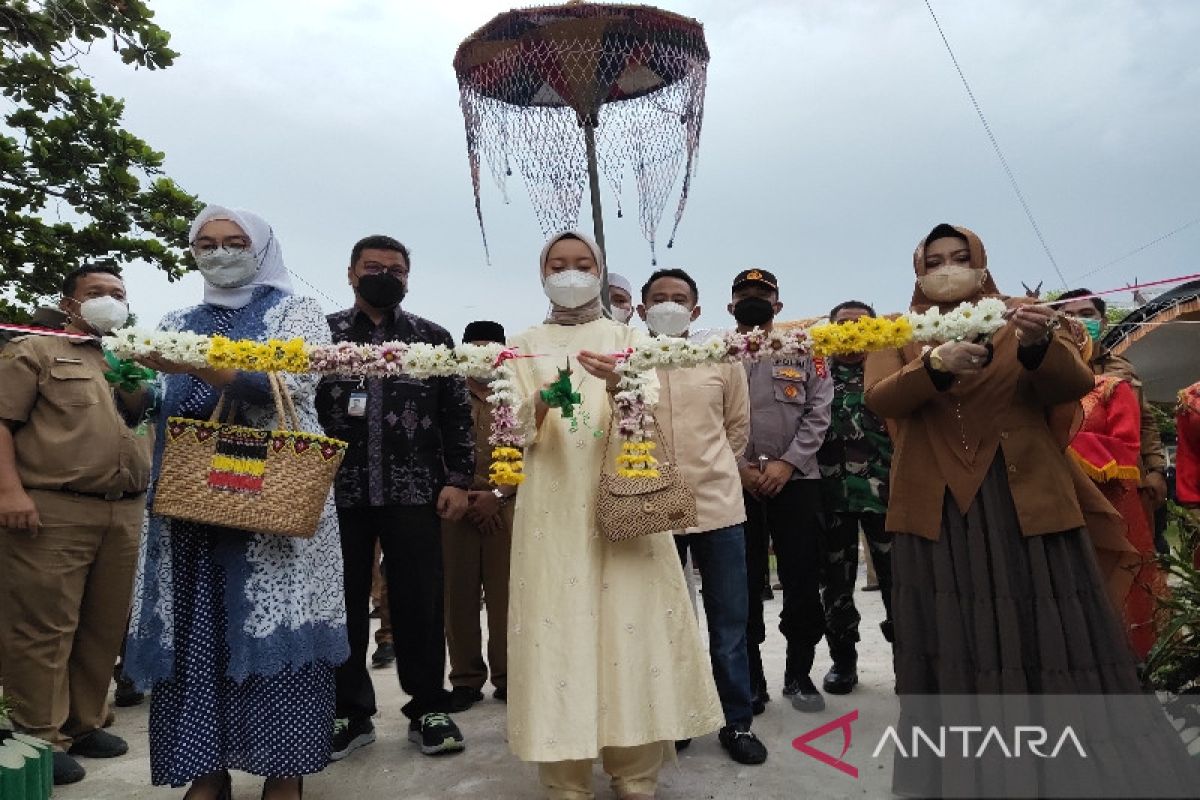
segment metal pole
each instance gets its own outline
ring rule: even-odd
[[[600,192],[600,185],[595,140],[595,123],[590,120],[584,120],[583,125],[588,166],[588,170],[594,238],[607,262]],[[601,274],[601,300],[606,311],[611,311],[607,269]]]

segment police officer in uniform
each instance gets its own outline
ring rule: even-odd
[[[750,605],[747,638],[755,711],[760,713],[769,697],[759,649],[766,636],[762,602],[768,535],[772,541],[784,595],[779,627],[788,643],[783,693],[798,711],[813,712],[824,709],[824,699],[809,677],[817,645],[824,633],[824,615],[820,595],[821,563],[823,559],[820,483],[817,455],[829,424],[833,387],[824,361],[806,356],[787,356],[746,364],[751,410],[750,441],[739,463],[747,515],[746,532],[748,590]],[[738,332],[772,329],[774,317],[782,310],[776,276],[765,270],[753,269],[740,272],[733,281],[730,311],[737,322]]]

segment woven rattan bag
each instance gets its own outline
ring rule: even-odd
[[[225,399],[223,394],[209,421],[172,417],[168,419],[160,474],[157,480],[153,511],[164,516],[256,532],[308,538],[314,535],[333,480],[346,451],[347,442],[301,431],[293,401],[282,378],[268,372],[280,427],[292,429],[268,430],[220,422]]]
[[[618,542],[652,534],[695,527],[698,523],[695,496],[683,480],[674,463],[673,454],[664,451],[665,458],[656,466],[660,477],[628,479],[617,475],[608,464],[608,448],[606,444],[605,451],[606,464],[601,473],[596,501],[596,516],[599,529],[609,541]],[[656,439],[665,450],[666,444],[656,421],[654,422]],[[612,423],[609,424],[609,440],[612,434]]]

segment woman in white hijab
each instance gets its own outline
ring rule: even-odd
[[[548,798],[593,798],[592,761],[599,756],[619,798],[653,798],[661,763],[674,755],[673,741],[701,736],[721,727],[724,718],[670,532],[614,544],[599,534],[595,522],[595,502],[602,465],[615,459],[618,441],[606,453],[605,438],[594,433],[608,431],[616,382],[614,354],[648,340],[645,334],[603,316],[600,297],[603,256],[590,238],[575,232],[553,236],[540,255],[540,277],[553,307],[546,322],[517,335],[509,343],[538,358],[515,359],[515,387],[521,397],[527,445],[525,455],[527,478],[517,496],[510,580],[508,718],[510,747],[520,759],[539,762],[539,774]],[[582,401],[575,414],[588,424],[575,431],[540,399],[540,390],[554,380],[565,362],[571,365]]]
[[[272,800],[302,796],[302,775],[319,771],[327,764],[334,721],[334,667],[347,658],[341,556],[335,512],[329,499],[314,537],[302,539],[215,527],[150,514],[140,559],[124,669],[140,688],[153,688],[149,733],[153,784],[179,786],[190,783],[187,800],[229,800],[231,769],[266,777],[263,796]],[[167,314],[159,329],[257,340],[302,338],[309,343],[329,342],[329,329],[319,305],[313,299],[294,297],[278,239],[265,220],[247,211],[208,206],[191,226],[191,249],[205,282],[203,304]],[[265,373],[192,368],[154,356],[144,362],[165,374],[164,398],[155,456],[155,475],[161,463],[166,417],[208,418],[222,393],[235,402],[238,423],[261,428],[280,428]],[[303,430],[321,433],[313,404],[317,376],[286,375]]]

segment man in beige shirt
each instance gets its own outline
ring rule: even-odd
[[[659,370],[660,394],[656,414],[666,442],[662,459],[672,458],[696,497],[698,526],[675,536],[681,559],[686,563],[688,550],[700,572],[710,644],[710,658],[726,724],[718,736],[733,760],[743,764],[762,764],[767,758],[766,748],[750,730],[752,719],[751,686],[746,639],[748,597],[743,527],[746,517],[737,460],[746,447],[749,428],[749,398],[745,370],[738,364],[718,364],[682,370]],[[638,313],[655,336],[686,337],[689,324],[699,316],[698,289],[693,279],[681,269],[655,271],[643,288]]]

